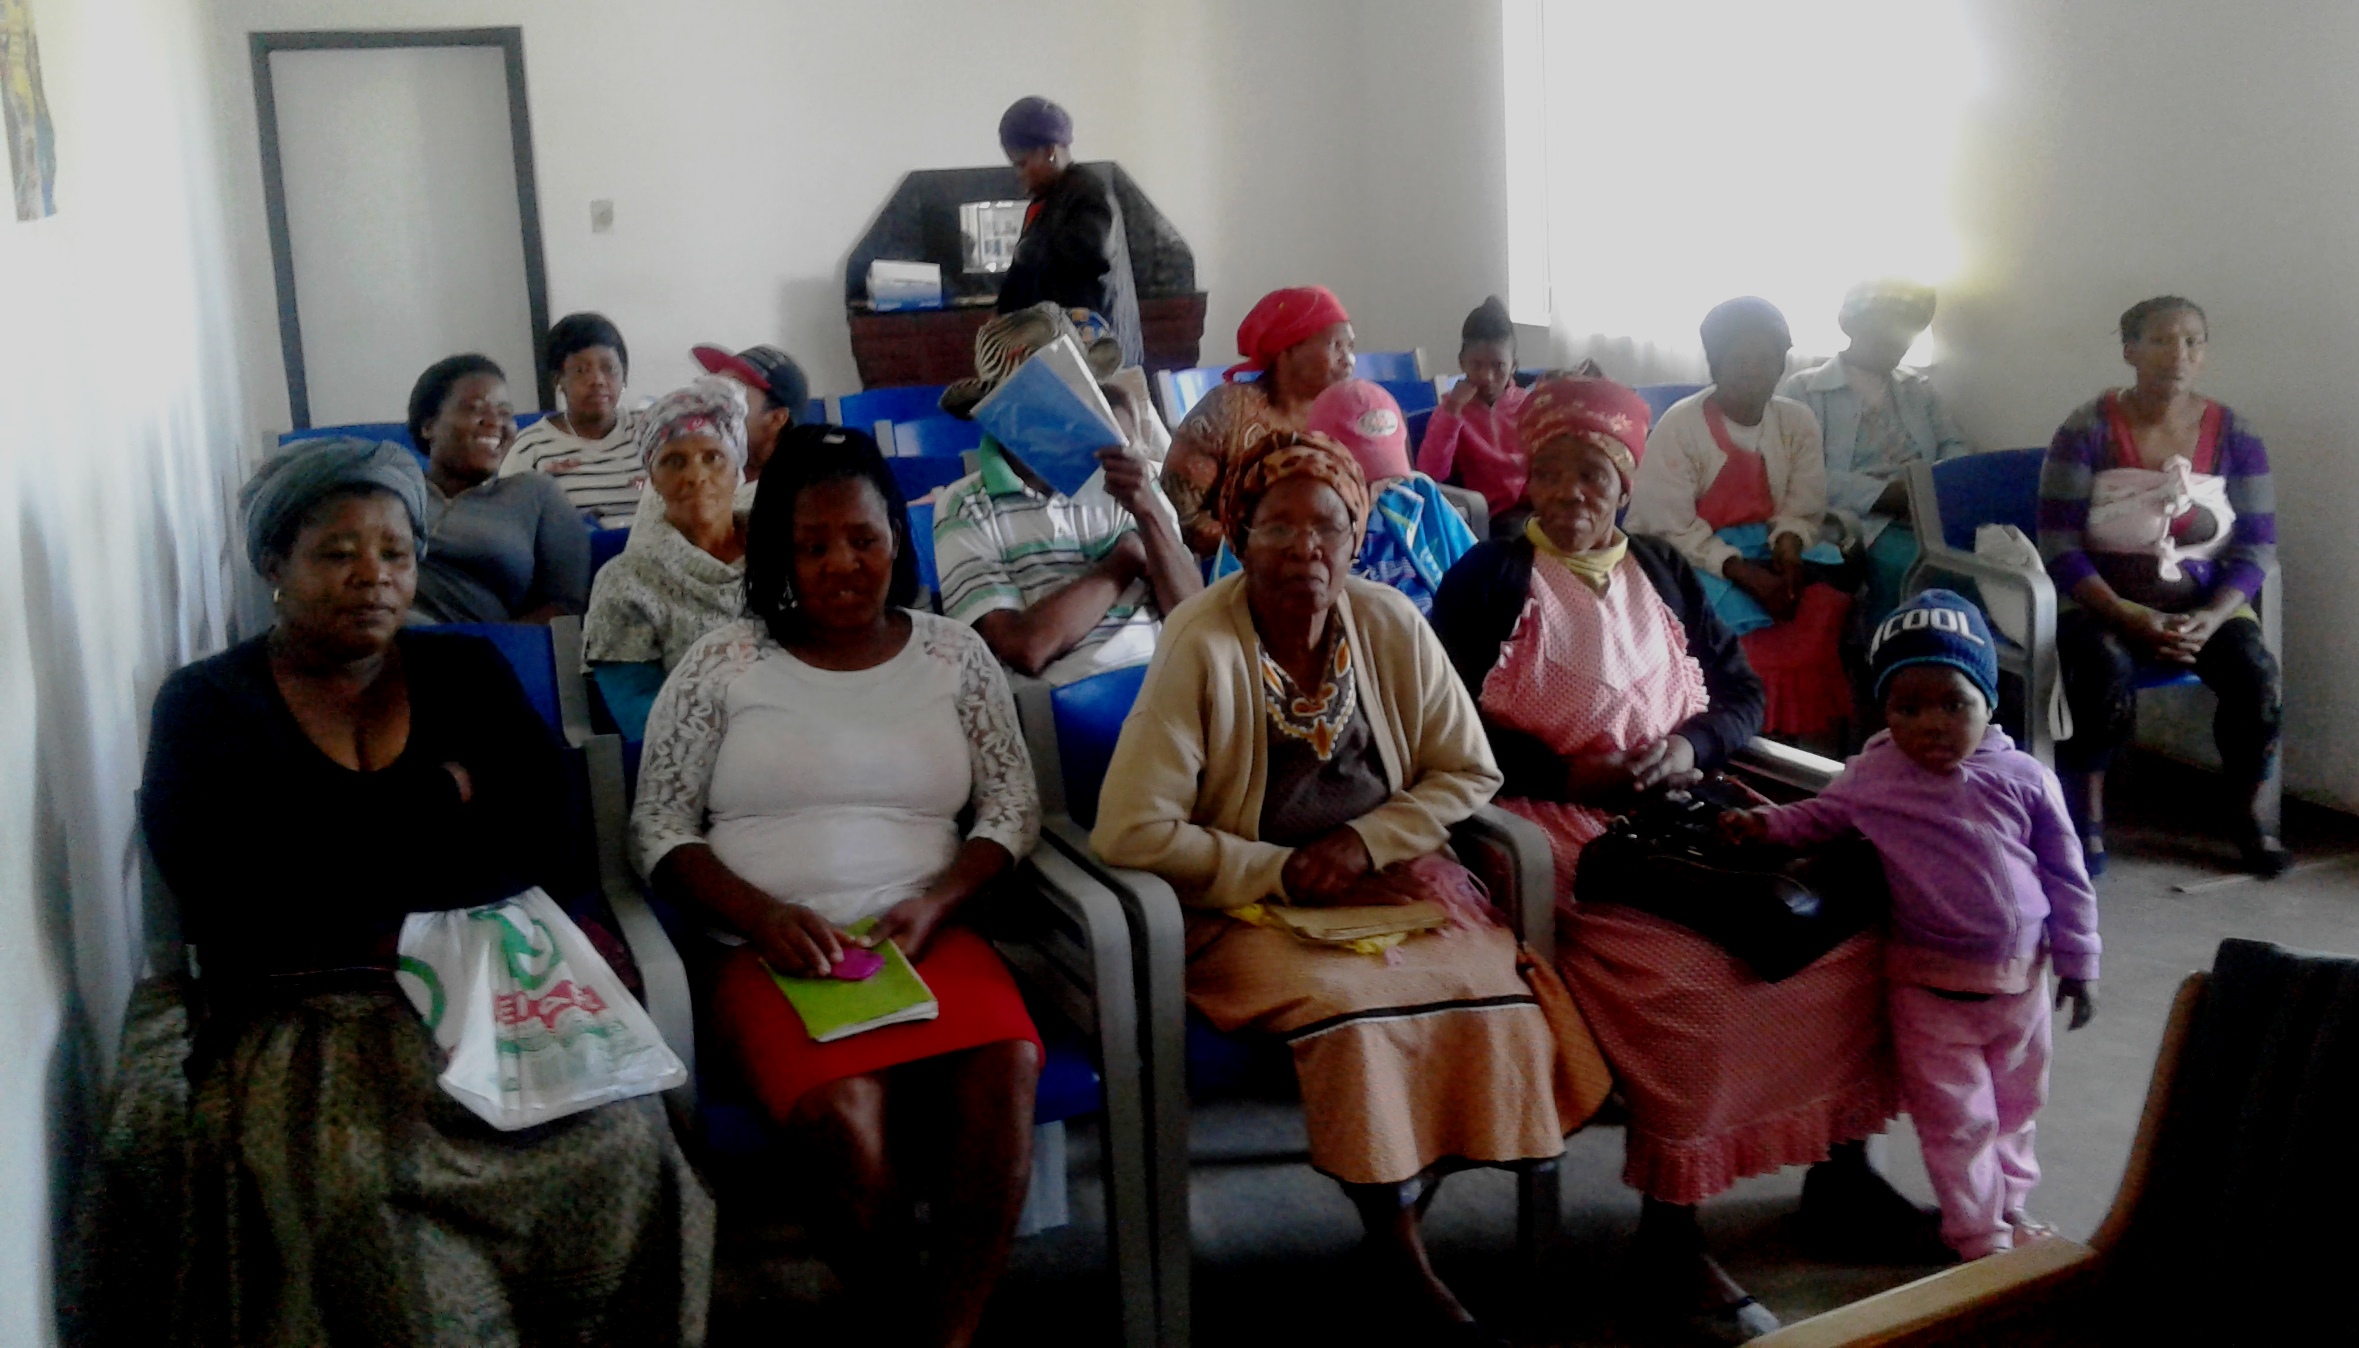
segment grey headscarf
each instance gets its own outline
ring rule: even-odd
[[[322,499],[338,490],[362,487],[386,490],[398,498],[407,512],[420,556],[424,554],[426,529],[426,485],[415,454],[396,444],[340,436],[298,441],[264,464],[240,491],[248,558],[258,574],[263,571],[270,546]]]
[[[747,403],[744,386],[732,379],[707,374],[661,397],[642,414],[639,436],[643,467],[651,471],[657,453],[671,440],[699,433],[712,433],[739,473],[747,462],[746,421]]]

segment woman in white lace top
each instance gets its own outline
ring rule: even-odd
[[[1039,800],[1007,685],[987,645],[968,627],[909,608],[917,585],[905,506],[875,443],[860,432],[832,428],[764,473],[747,529],[747,617],[716,628],[687,649],[652,706],[633,825],[638,861],[660,893],[729,933],[737,948],[716,954],[709,1006],[754,1094],[806,1159],[830,1260],[866,1305],[917,1316],[923,1342],[968,1343],[1002,1266],[1026,1188],[1039,1041],[1011,977],[989,945],[957,920],[962,906],[1012,869],[1038,836]],[[902,947],[936,996],[939,1017],[816,1044],[770,974],[823,978],[862,946],[888,940]],[[933,1254],[914,1298],[905,1168],[942,1176],[931,1197]],[[949,1159],[911,1167],[895,1148],[915,1135]]]

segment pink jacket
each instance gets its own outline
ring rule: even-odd
[[[1955,773],[1933,773],[1905,757],[1886,731],[1874,736],[1827,791],[1810,800],[1765,810],[1771,841],[1784,846],[1807,846],[1855,829],[1866,836],[1882,857],[1892,893],[1891,933],[1895,978],[1965,991],[2022,991],[2046,947],[2059,977],[2095,979],[2099,960],[2096,898],[2054,774],[1995,727]]]
[[[1483,494],[1494,516],[1523,502],[1530,464],[1515,427],[1515,419],[1528,394],[1526,389],[1511,384],[1491,407],[1470,400],[1459,414],[1442,407],[1434,410],[1419,450],[1416,469],[1437,481],[1455,483]]]

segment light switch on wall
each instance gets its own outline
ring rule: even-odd
[[[590,220],[593,233],[610,233],[613,227],[614,209],[612,199],[595,199],[590,202]]]

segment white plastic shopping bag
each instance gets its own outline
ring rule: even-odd
[[[2044,572],[2044,563],[2036,545],[2017,525],[1983,524],[1975,532],[1975,556],[2036,576]],[[2026,597],[1995,587],[1982,591],[1981,598],[1990,623],[2000,634],[2021,648],[2031,643],[2031,617]],[[2051,740],[2059,742],[2070,739],[2075,731],[2060,679],[2053,689],[2047,713]]]
[[[442,1088],[496,1128],[512,1132],[612,1101],[659,1092],[685,1083],[687,1070],[607,963],[548,894],[536,887],[500,902],[467,909],[412,913],[400,932],[397,980],[449,1059],[438,1080]]]

